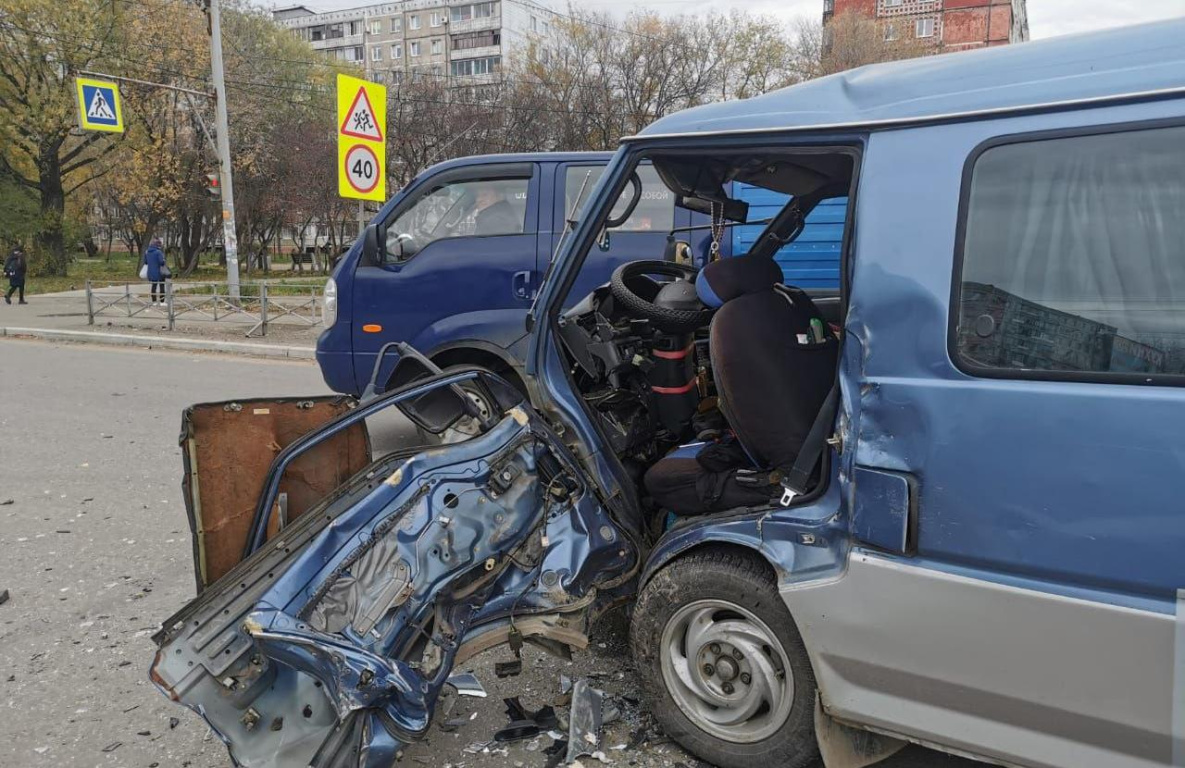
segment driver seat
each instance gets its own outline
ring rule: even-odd
[[[739,470],[785,470],[792,467],[835,380],[839,345],[816,307],[802,291],[780,285],[783,272],[770,257],[744,256],[714,262],[700,272],[695,287],[705,305],[718,308],[710,327],[710,353],[720,410],[729,424],[739,450],[729,450],[729,446],[710,445],[693,453],[687,446],[679,448],[647,470],[644,485],[657,505],[680,516],[693,516],[767,502],[780,486],[751,480]]]

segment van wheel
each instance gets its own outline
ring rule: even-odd
[[[710,550],[680,559],[655,574],[636,601],[631,628],[631,644],[651,712],[669,736],[698,757],[724,768],[804,768],[819,757],[814,730],[815,677],[801,637],[779,595],[769,565],[758,556],[730,550]]]

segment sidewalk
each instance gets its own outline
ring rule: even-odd
[[[269,325],[267,337],[246,339],[245,334],[250,326],[242,322],[184,322],[178,318],[175,331],[169,331],[164,310],[148,309],[134,317],[98,315],[94,326],[88,325],[85,294],[82,290],[64,293],[29,296],[26,305],[0,303],[0,336],[14,336],[63,341],[194,351],[220,352],[274,358],[313,359],[316,340],[323,328],[277,322]]]

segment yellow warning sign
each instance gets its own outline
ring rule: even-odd
[[[340,74],[337,77],[337,96],[339,195],[345,198],[383,202],[386,198],[385,170],[386,160],[386,87],[377,84]]]
[[[118,85],[112,82],[77,77],[76,82],[81,128],[88,130],[123,133],[124,129]]]

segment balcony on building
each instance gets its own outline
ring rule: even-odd
[[[492,29],[451,35],[448,41],[451,60],[484,58],[500,56],[502,51],[501,42],[502,34],[500,30]]]
[[[492,30],[501,28],[502,21],[501,12],[501,2],[497,0],[487,0],[483,2],[476,2],[450,3],[448,25],[450,33],[454,35],[471,32]]]

